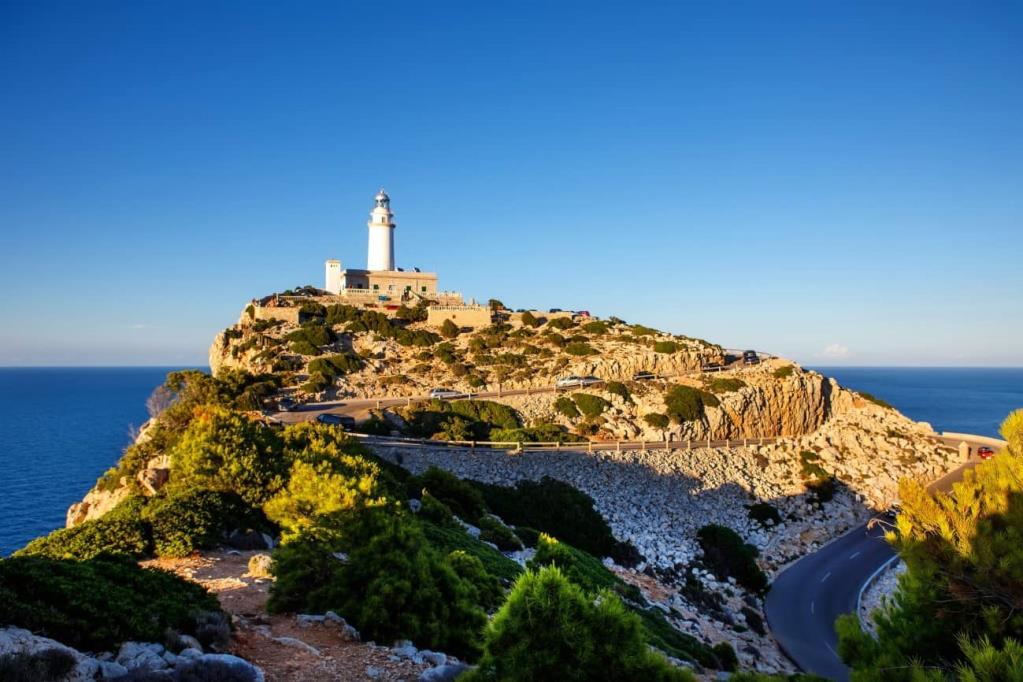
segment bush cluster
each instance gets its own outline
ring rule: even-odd
[[[543,531],[595,556],[621,558],[628,556],[628,549],[615,539],[607,523],[595,509],[592,498],[568,484],[545,476],[541,481],[519,481],[514,488],[483,484],[477,484],[482,491],[487,507],[507,523],[534,528]]]
[[[718,399],[712,393],[684,385],[675,385],[664,396],[665,412],[676,423],[687,421],[699,421],[704,415],[704,407],[715,407],[720,404]]]
[[[490,434],[490,440],[497,442],[581,442],[586,439],[569,432],[562,426],[555,424],[540,424],[535,426],[512,429],[493,429]]]
[[[559,413],[570,419],[574,419],[579,417],[580,413],[573,400],[567,396],[560,396],[555,400],[554,409]]]
[[[197,632],[197,616],[204,611],[220,612],[217,600],[202,587],[165,571],[141,568],[130,558],[109,556],[81,561],[68,561],[39,556],[16,556],[0,561],[0,623],[24,628],[75,648],[87,650],[107,650],[126,640],[159,641],[168,627],[190,635]]]
[[[566,330],[575,326],[577,324],[568,317],[559,317],[548,320],[546,326],[553,329]]]
[[[633,403],[631,393],[628,388],[624,383],[616,381],[608,381],[604,388],[608,393],[619,396],[627,403]]]
[[[518,413],[511,407],[490,401],[478,400],[466,400],[446,401],[434,400],[427,403],[418,404],[405,413],[406,433],[411,436],[423,438],[436,438],[448,440],[489,440],[493,429],[516,429],[522,426]]]
[[[717,577],[734,577],[738,584],[755,593],[761,594],[767,589],[768,579],[756,562],[759,552],[753,545],[744,542],[735,531],[727,527],[715,524],[703,526],[697,533],[698,541],[703,552],[703,562]]]
[[[597,354],[598,351],[589,344],[582,341],[575,341],[565,344],[564,351],[569,354],[576,356],[585,356]]]
[[[647,413],[643,418],[646,423],[653,428],[664,429],[668,427],[670,422],[669,418],[667,415],[659,413]]]
[[[748,511],[748,517],[762,525],[766,525],[767,520],[775,524],[781,523],[781,515],[775,507],[765,502],[761,502],[749,506]]]
[[[571,395],[573,400],[580,413],[585,417],[589,419],[594,419],[603,413],[606,409],[610,407],[610,403],[602,397],[582,392]]]
[[[772,373],[774,377],[779,379],[786,378],[793,375],[795,370],[794,365],[786,365],[775,369]]]
[[[721,394],[736,391],[746,386],[746,383],[740,379],[734,378],[716,378],[707,383],[707,389],[714,394]]]
[[[691,673],[671,666],[662,656],[649,651],[639,618],[629,612],[612,593],[600,593],[595,600],[553,566],[523,574],[487,629],[483,656],[477,669],[464,676],[467,682],[479,680],[525,681],[540,680],[617,680],[686,681],[693,679]]]
[[[680,345],[673,341],[662,340],[660,341],[656,341],[653,346],[653,350],[658,353],[670,354],[679,351]]]

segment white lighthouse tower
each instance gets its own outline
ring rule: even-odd
[[[395,271],[393,234],[395,226],[392,213],[389,206],[389,197],[382,188],[375,198],[375,206],[371,212],[368,224],[369,232],[367,270],[371,271]]]

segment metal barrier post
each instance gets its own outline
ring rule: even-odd
[[[708,436],[707,441],[707,446],[709,450],[711,447],[711,439],[709,435]]]
[[[593,444],[592,440],[588,440],[587,443],[587,451],[592,454],[593,449],[593,447],[592,449]]]
[[[667,435],[666,434],[665,441],[665,450],[670,450],[670,444],[669,446],[670,441]]]
[[[621,450],[621,442],[618,440],[616,440],[616,452],[620,452]]]
[[[692,450],[692,441],[691,437],[687,439],[687,450]]]
[[[375,402],[376,406],[376,409],[380,409],[381,404],[379,399],[378,398]]]

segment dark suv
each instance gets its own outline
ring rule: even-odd
[[[753,365],[758,364],[760,360],[756,351],[752,350],[747,350],[743,352],[743,363],[747,365]]]

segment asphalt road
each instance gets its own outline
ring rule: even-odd
[[[868,528],[863,524],[814,553],[797,561],[775,578],[765,603],[765,613],[772,633],[784,651],[802,670],[840,681],[849,680],[849,670],[837,654],[837,637],[833,625],[839,615],[854,612],[860,588],[894,553],[883,537],[883,527]],[[964,471],[980,461],[974,458],[930,485],[931,490],[949,490],[953,483],[961,479]],[[956,447],[960,439],[942,439],[945,444]],[[968,441],[976,452],[979,443]]]

